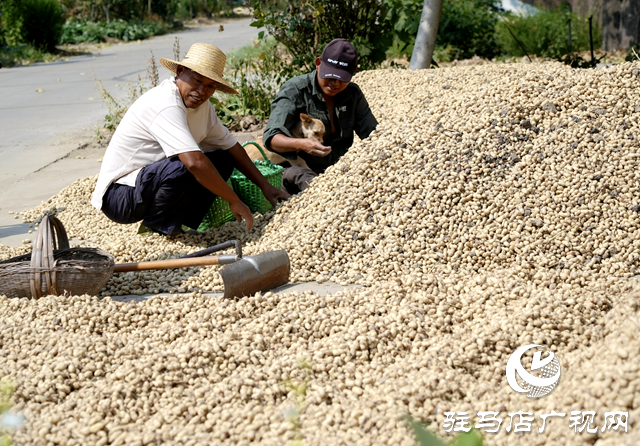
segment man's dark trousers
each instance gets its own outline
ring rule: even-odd
[[[283,172],[282,185],[282,189],[283,189],[290,194],[296,194],[308,188],[312,180],[319,175],[308,167],[292,166],[291,167],[285,168]]]
[[[103,198],[102,210],[106,216],[117,223],[130,224],[142,220],[146,227],[166,235],[176,235],[182,232],[182,225],[197,229],[216,196],[199,183],[176,156],[144,167],[138,174],[135,187],[113,183],[107,190]],[[229,179],[235,166],[234,158],[225,150],[216,150],[205,153],[225,181]]]

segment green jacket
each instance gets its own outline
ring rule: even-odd
[[[344,155],[354,142],[354,130],[362,140],[367,137],[378,125],[360,88],[354,83],[350,83],[345,90],[334,97],[336,133],[335,139],[331,134],[331,125],[329,111],[320,89],[317,79],[316,70],[310,73],[292,78],[283,85],[271,106],[271,114],[266,128],[263,135],[263,141],[266,148],[273,151],[270,146],[271,139],[277,134],[283,134],[291,138],[291,130],[299,119],[299,113],[305,113],[314,118],[319,119],[324,123],[326,131],[324,139],[324,145],[333,147],[331,153],[324,157],[316,157],[303,152],[297,152],[298,156],[305,160],[308,166],[317,173],[322,173],[328,167],[336,163],[340,157]],[[287,159],[296,159],[296,153],[277,153]]]

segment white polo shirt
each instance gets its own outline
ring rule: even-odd
[[[102,209],[102,199],[109,186],[114,182],[134,187],[138,173],[143,167],[182,153],[201,150],[205,152],[218,149],[228,150],[238,142],[219,120],[212,106],[208,101],[195,109],[186,109],[174,78],[170,78],[144,94],[129,108],[115,132],[105,153],[97,183],[91,201],[92,205],[98,209]]]

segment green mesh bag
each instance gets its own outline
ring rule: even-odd
[[[213,202],[210,208],[197,229],[199,231],[206,231],[207,229],[216,228],[227,222],[236,220],[230,209],[229,203],[225,200],[219,197],[216,197]],[[231,180],[226,182],[231,186]]]
[[[227,182],[238,196],[250,209],[253,213],[258,212],[262,214],[272,209],[272,206],[264,196],[261,190],[243,174],[235,168],[230,178]],[[201,231],[206,231],[207,229],[216,228],[227,222],[236,220],[230,209],[229,203],[220,197],[216,197],[211,207],[196,230]],[[249,141],[241,145],[252,144],[256,146],[264,157],[265,161],[257,160],[253,161],[257,168],[268,181],[272,185],[277,188],[281,187],[283,167],[272,163],[269,161],[260,145],[253,141]]]
[[[232,188],[238,196],[250,209],[253,213],[257,212],[263,214],[272,209],[272,206],[263,194],[259,187],[252,182],[243,174],[235,168],[230,178]],[[243,143],[243,147],[249,144],[255,145],[264,157],[265,161],[257,160],[253,161],[258,169],[271,185],[279,189],[281,186],[282,176],[284,168],[269,161],[260,145],[253,141]]]

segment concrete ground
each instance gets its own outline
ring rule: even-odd
[[[345,289],[360,288],[358,285],[352,285],[344,287],[338,284],[330,282],[325,282],[321,284],[314,282],[309,282],[307,283],[293,283],[281,286],[272,291],[276,294],[281,294],[297,292],[314,291],[318,296],[323,296],[336,293]],[[154,294],[119,296],[112,297],[112,300],[120,302],[134,302],[138,303],[143,302],[151,298],[159,296],[169,296],[172,294],[162,293],[160,294]],[[205,292],[204,295],[214,298],[221,298],[224,294],[221,292]]]

